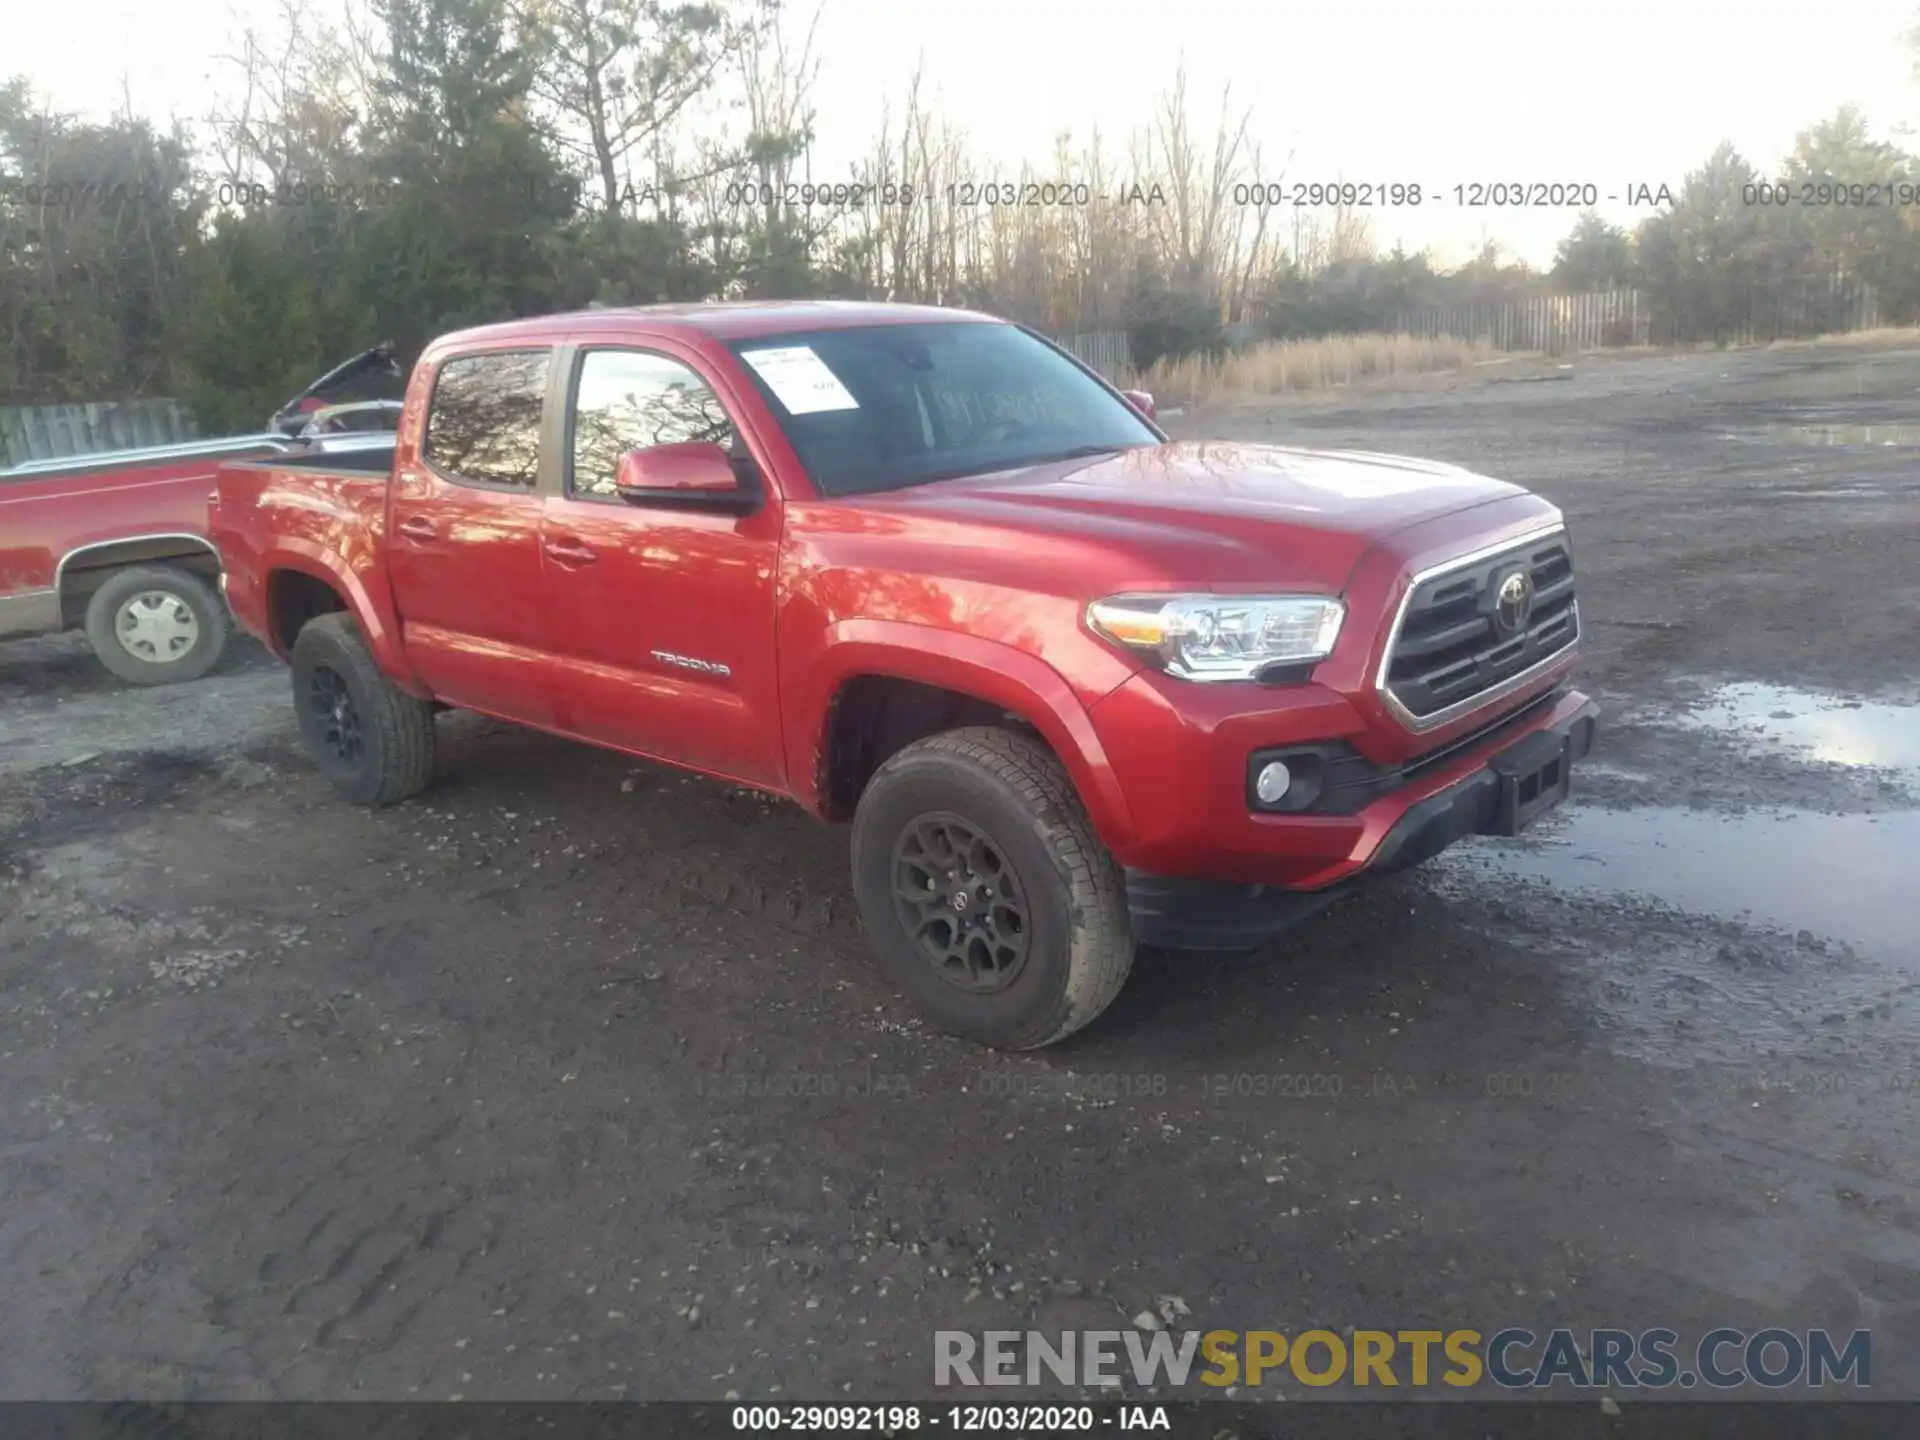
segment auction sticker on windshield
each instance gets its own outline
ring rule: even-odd
[[[858,403],[833,373],[810,347],[802,345],[744,351],[742,358],[761,376],[790,413],[796,415],[859,408]]]

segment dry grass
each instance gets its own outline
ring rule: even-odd
[[[1774,341],[1767,348],[1787,348],[1803,346],[1829,347],[1855,345],[1870,347],[1885,347],[1904,348],[1920,344],[1920,327],[1890,327],[1844,332],[1804,339]]]
[[[1194,355],[1158,362],[1146,371],[1121,378],[1120,384],[1152,393],[1160,405],[1217,405],[1289,395],[1307,395],[1350,386],[1392,387],[1403,378],[1410,388],[1450,384],[1447,377],[1476,375],[1495,365],[1527,366],[1548,357],[1498,350],[1484,342],[1445,337],[1429,339],[1403,334],[1369,333],[1259,344],[1217,359]],[[1901,348],[1920,346],[1920,328],[1884,327],[1879,329],[1763,343],[1758,348],[1834,347]],[[1704,344],[1612,348],[1560,359],[1584,361],[1692,353],[1745,346],[1720,347]]]
[[[1901,349],[1920,348],[1920,326],[1882,326],[1876,328],[1767,340],[1737,338],[1721,341],[1666,342],[1656,345],[1616,347],[1585,353],[1595,357],[1669,356],[1735,352],[1762,349],[1766,350],[1823,349],[1855,347],[1866,349]]]
[[[1195,355],[1158,362],[1134,381],[1161,400],[1204,405],[1237,398],[1312,392],[1404,376],[1469,372],[1483,363],[1503,356],[1486,343],[1449,338],[1426,339],[1404,334],[1358,334],[1259,344],[1216,359]]]

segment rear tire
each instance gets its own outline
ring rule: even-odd
[[[230,633],[230,617],[224,603],[204,581],[188,571],[167,565],[140,565],[116,571],[94,593],[87,606],[84,629],[94,653],[112,674],[130,683],[148,686],[187,682],[203,677],[220,659]]]
[[[303,746],[323,775],[351,802],[375,808],[395,804],[426,789],[434,771],[435,737],[431,704],[404,693],[382,673],[349,615],[335,612],[313,619],[300,629],[290,655],[296,714]]]
[[[859,801],[853,825],[852,861],[856,894],[882,966],[938,1028],[995,1048],[1025,1050],[1052,1044],[1086,1025],[1106,1009],[1122,989],[1135,957],[1122,874],[1096,835],[1064,769],[1045,747],[1021,735],[990,727],[970,727],[933,736],[902,749],[879,767]]]

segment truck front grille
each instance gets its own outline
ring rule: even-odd
[[[1414,729],[1427,729],[1523,683],[1530,674],[1578,641],[1579,624],[1571,549],[1564,530],[1553,530],[1491,552],[1468,557],[1417,576],[1396,619],[1379,685],[1390,706]],[[1500,593],[1515,576],[1525,576],[1532,588],[1523,606],[1512,591],[1527,589],[1526,583],[1516,580],[1503,607]]]

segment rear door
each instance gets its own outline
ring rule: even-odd
[[[574,354],[557,494],[548,499],[542,537],[557,689],[565,729],[586,738],[742,780],[777,786],[784,772],[774,647],[774,587],[781,508],[768,486],[758,508],[747,514],[629,504],[614,489],[615,467],[623,452],[652,445],[693,441],[719,443],[748,464],[749,449],[724,399],[686,353],[660,348],[594,346]]]
[[[542,584],[540,485],[543,419],[555,363],[551,349],[522,347],[451,356],[438,362],[423,431],[416,445],[403,440],[396,451],[388,544],[388,570],[408,659],[437,697],[450,704],[534,725],[554,726]]]

